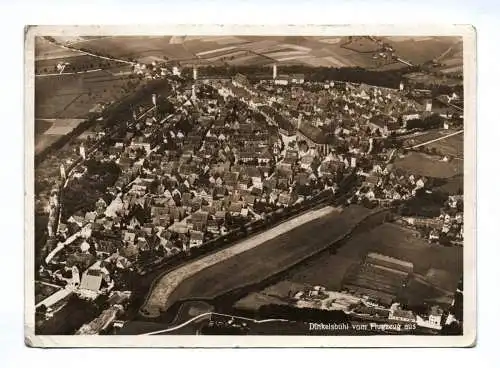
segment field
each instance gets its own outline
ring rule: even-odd
[[[443,63],[447,58],[454,58],[456,54],[461,52],[462,48],[462,40],[458,37],[396,37],[382,37],[383,40],[391,45],[398,56],[415,64],[421,64],[436,59]],[[454,49],[454,52],[449,51],[446,53],[450,48]]]
[[[160,36],[144,37],[124,36],[106,37],[72,38],[62,37],[57,41],[95,53],[108,55],[125,60],[137,60],[143,62],[150,62],[154,60],[174,60],[189,64],[193,62],[202,63],[220,64],[226,62],[233,65],[264,65],[276,62],[280,64],[303,64],[311,66],[344,67],[361,67],[371,69],[386,68],[395,69],[405,67],[402,63],[382,65],[371,57],[380,47],[368,38],[355,37],[346,47],[342,47],[349,41],[348,37],[300,37],[276,36],[270,37],[248,36]],[[461,44],[457,38],[438,38],[434,37],[412,38],[387,37],[383,39],[394,47],[398,56],[417,64],[435,59],[441,63],[444,70],[461,66]],[[423,52],[421,45],[426,48]]]
[[[422,84],[426,87],[429,87],[436,84],[442,85],[453,86],[460,85],[464,82],[462,79],[451,76],[447,76],[444,74],[441,76],[434,74],[436,73],[419,72],[415,72],[404,75],[404,77],[410,81],[410,82]]]
[[[304,289],[304,283],[297,283],[286,281],[282,281],[257,293],[252,293],[241,299],[234,305],[236,309],[251,310],[255,310],[264,305],[268,305],[272,304],[277,305],[284,305],[288,304],[288,299],[297,292]]]
[[[355,236],[337,250],[336,254],[324,254],[303,266],[290,272],[286,277],[289,281],[322,285],[331,290],[341,290],[343,278],[351,265],[359,264],[369,252],[375,252],[414,263],[414,271],[428,284],[425,288],[421,286],[422,281],[414,281],[417,288],[434,290],[436,287],[453,292],[463,271],[463,256],[461,248],[453,248],[430,244],[419,238],[410,230],[391,223],[385,223],[367,232]]]
[[[62,136],[67,134],[80,124],[85,119],[35,119],[35,154],[40,153],[43,149],[51,144]]]
[[[437,153],[444,155],[463,158],[464,148],[464,138],[463,134],[457,134],[423,146],[427,149],[436,149]],[[407,147],[416,145],[454,133],[454,130],[432,130],[416,136],[414,136],[404,142]]]
[[[346,273],[352,265],[357,264],[359,260],[332,254],[322,254],[317,258],[312,260],[292,271],[287,277],[291,281],[314,285],[320,285],[330,290],[334,291],[341,290],[342,286],[342,281]]]
[[[59,47],[41,37],[35,37],[35,57],[36,61],[49,60],[80,56],[85,54],[80,52]]]
[[[142,62],[149,62],[153,60],[175,60],[189,64],[190,62],[219,64],[225,62],[234,65],[264,65],[276,62],[280,64],[303,64],[313,66],[319,66],[342,67],[346,66],[355,67],[377,68],[379,64],[368,54],[363,54],[357,51],[344,48],[340,46],[347,41],[347,37],[290,37],[282,36],[270,37],[248,36],[181,36],[145,37],[121,36],[119,37],[106,37],[90,39],[78,39],[69,41],[72,47],[81,48],[95,53],[110,55],[117,58],[128,60],[136,59]],[[399,67],[405,66],[399,63]]]
[[[439,156],[431,156],[418,152],[411,152],[402,158],[397,158],[394,163],[394,167],[402,170],[414,175],[438,178],[449,178],[463,173],[463,161],[459,159],[452,159],[447,162],[441,161]]]
[[[447,179],[446,183],[441,186],[438,187],[437,190],[448,194],[448,195],[452,195],[463,194],[464,183],[464,179],[463,175],[458,175]]]
[[[127,88],[130,88],[131,81],[127,76],[115,75],[121,70],[118,69],[110,71],[98,71],[79,74],[37,77],[35,85],[35,118],[42,119],[84,118],[99,104],[105,104],[121,98],[127,94]]]
[[[463,158],[464,152],[464,143],[463,134],[459,134],[436,142],[431,143],[425,147],[432,149],[436,149],[437,152],[444,155]]]
[[[198,272],[182,278],[179,283],[174,283],[172,274],[167,274],[154,286],[142,308],[154,316],[158,313],[157,308],[164,310],[177,301],[192,298],[213,298],[230,291],[248,285],[260,282],[281,271],[285,270],[294,264],[323,249],[336,239],[346,234],[349,230],[369,213],[367,209],[357,206],[353,206],[340,213],[333,212],[299,226],[281,235],[275,237],[241,253],[236,254],[217,263],[206,265]],[[231,250],[239,245],[234,245]],[[292,222],[298,220],[292,218]],[[253,241],[250,237],[248,241]]]
[[[431,268],[446,271],[453,275],[458,276],[462,275],[462,249],[454,247],[446,247],[438,245],[432,245],[421,239],[416,237],[415,233],[410,230],[391,223],[381,225],[369,232],[360,235],[354,238],[338,250],[338,255],[359,260],[363,259],[368,252],[375,252],[414,263],[414,272],[425,276]]]

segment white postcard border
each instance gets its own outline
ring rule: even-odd
[[[25,151],[25,331],[25,344],[31,347],[254,347],[469,347],[475,345],[477,320],[476,311],[476,89],[476,32],[474,27],[469,25],[381,25],[367,24],[363,25],[175,25],[43,26],[26,26],[25,31]],[[463,36],[464,74],[464,225],[464,323],[462,336],[273,336],[200,336],[168,335],[146,336],[142,335],[126,336],[51,336],[34,334],[35,303],[34,296],[34,151],[34,37],[39,36],[69,36],[82,34],[103,35],[138,35],[260,35],[264,36],[281,35],[325,36],[364,35],[405,36]]]

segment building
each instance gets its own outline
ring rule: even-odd
[[[299,126],[297,132],[297,141],[305,141],[310,148],[316,149],[324,154],[328,154],[328,147],[330,143],[333,143],[333,136],[324,132],[321,128],[316,127],[306,123],[301,123],[299,118]]]
[[[290,76],[290,83],[293,84],[303,84],[305,80],[304,74],[294,74]]]
[[[232,84],[238,87],[247,88],[248,88],[250,84],[246,76],[240,73],[237,73],[232,79]]]
[[[198,247],[202,245],[204,237],[203,232],[199,231],[191,231],[190,234],[190,240],[189,242],[190,248],[193,247]]]
[[[80,295],[81,296],[86,299],[95,299],[100,294],[100,290],[102,286],[103,281],[103,277],[102,273],[99,269],[91,268],[84,272],[82,276],[81,283],[79,291]]]
[[[76,335],[98,335],[103,332],[107,330],[117,318],[119,316],[124,313],[124,309],[122,305],[116,304],[111,307],[105,310],[95,319],[88,324],[84,324],[76,333]]]

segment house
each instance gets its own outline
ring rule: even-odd
[[[203,243],[203,239],[204,237],[203,232],[199,231],[191,231],[190,234],[189,246],[192,247],[198,247],[202,245]]]
[[[226,211],[224,210],[219,210],[215,212],[214,216],[215,220],[219,223],[224,223],[226,216]]]
[[[87,223],[91,223],[95,222],[97,216],[97,212],[93,211],[92,212],[88,212],[85,214],[84,221]]]
[[[395,309],[396,310],[391,310],[389,314],[389,319],[392,320],[406,322],[416,322],[417,318],[413,312],[409,310]]]
[[[293,74],[290,76],[290,80],[291,84],[303,84],[305,80],[304,75],[305,74]]]
[[[289,194],[283,192],[279,194],[277,202],[281,205],[284,206],[288,206],[290,202],[291,198]]]
[[[213,219],[209,219],[207,222],[207,231],[213,234],[217,234],[216,235],[220,234],[220,231],[219,226],[215,218]]]
[[[104,278],[107,275],[109,279],[109,272],[104,268],[100,268],[100,262],[98,262],[82,273],[81,282],[78,292],[81,297],[87,299],[94,300],[100,295],[103,284]]]

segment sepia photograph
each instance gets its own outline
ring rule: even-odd
[[[242,346],[473,346],[476,338],[475,249],[475,108],[475,30],[469,26],[417,27],[389,26],[28,26],[25,31],[25,213],[25,343],[35,347],[98,346],[213,347]]]

